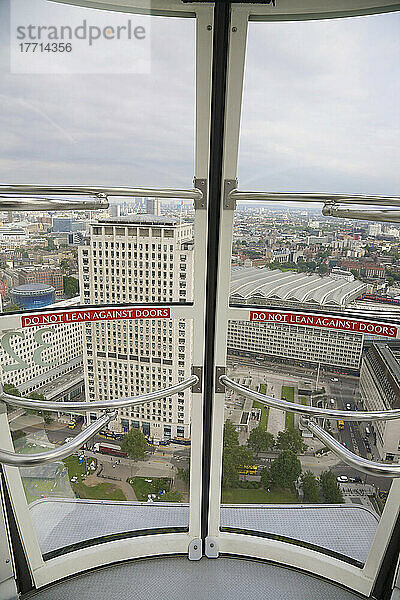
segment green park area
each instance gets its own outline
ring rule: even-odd
[[[88,474],[94,473],[95,469],[88,471],[88,466],[93,463],[96,468],[97,464],[97,459],[87,459],[80,464],[77,456],[73,455],[63,459],[68,471],[69,480],[77,476],[77,481],[71,483],[75,496],[82,499],[124,500],[126,500],[124,493],[118,487],[111,483],[104,482],[91,486],[85,485],[84,480]]]
[[[297,503],[298,501],[297,495],[293,492],[289,490],[276,488],[268,492],[261,488],[255,489],[248,489],[235,488],[231,489],[222,489],[222,503],[227,504],[290,504]]]
[[[127,500],[122,491],[113,484],[104,482],[93,486],[89,486],[84,483],[86,476],[94,472],[92,469],[88,470],[88,465],[86,460],[80,465],[77,456],[72,455],[61,461],[53,465],[35,468],[26,470],[22,477],[23,484],[28,504],[41,498],[50,498],[54,497],[63,498],[99,499],[110,500]],[[89,464],[93,463],[96,467],[96,459],[89,459]],[[27,447],[22,450],[25,452],[32,452],[31,448]],[[70,481],[76,477],[77,481]]]
[[[101,483],[97,485],[92,486],[88,486],[83,483],[72,483],[75,494],[78,498],[87,499],[112,500],[122,500],[122,501],[126,500],[126,497],[122,490],[110,483]]]
[[[158,502],[182,502],[182,497],[180,493],[176,491],[171,491],[171,479],[167,478],[156,478],[134,477],[127,480],[134,490],[137,500],[147,502],[149,494],[154,495],[153,501]]]
[[[294,388],[290,386],[282,386],[281,397],[282,400],[286,400],[288,402],[294,402]],[[286,412],[285,417],[285,427],[286,429],[295,427],[294,426],[294,413],[290,412]]]
[[[71,455],[64,459],[63,461],[66,467],[67,467],[69,479],[76,477],[81,478],[86,477],[87,473],[87,462],[91,463],[94,462],[96,468],[97,464],[97,459],[89,459],[89,461],[85,460],[80,464],[77,456]]]
[[[264,427],[267,428],[268,418],[268,414],[269,410],[267,406],[256,400],[254,400],[253,403],[253,409],[260,409],[261,411],[260,423],[259,424]],[[267,390],[266,384],[260,384],[259,388],[259,392],[265,395],[266,393],[266,388]]]

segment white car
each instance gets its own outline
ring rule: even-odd
[[[346,408],[347,410],[351,410],[351,404],[350,403],[346,403]]]
[[[338,378],[332,378],[333,383],[334,382],[338,382],[339,381]]]
[[[343,483],[348,482],[348,477],[343,475],[344,476],[339,476],[337,477],[337,481]]]

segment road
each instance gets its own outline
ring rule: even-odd
[[[330,395],[336,400],[336,408],[346,410],[346,404],[350,404],[353,411],[355,406],[360,406],[360,397],[357,379],[353,380],[337,378],[338,382],[330,381]],[[340,441],[345,442],[347,448],[353,452],[364,458],[373,459],[372,454],[368,452],[364,444],[362,432],[365,425],[358,422],[344,422],[344,430],[338,432]]]

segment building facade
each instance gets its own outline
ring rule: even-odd
[[[11,384],[18,388],[24,396],[32,392],[51,382],[56,382],[56,388],[63,386],[63,379],[66,375],[82,366],[83,361],[82,324],[68,324],[46,325],[46,327],[31,327],[17,330],[3,334],[0,345],[1,384]],[[71,307],[79,303],[79,298],[74,298],[68,301],[56,303],[56,307]],[[14,354],[13,357],[7,350],[8,346]],[[16,354],[18,360],[14,359]]]
[[[63,296],[63,274],[61,269],[37,265],[38,266],[26,267],[18,269],[19,285],[36,284],[46,284],[54,287],[56,296]]]
[[[320,363],[322,365],[340,368],[346,371],[359,371],[363,344],[363,334],[296,325],[276,323],[259,323],[240,321],[230,321],[228,331],[228,353],[232,355],[265,358],[277,358],[289,362],[305,365]]]
[[[388,410],[400,408],[400,342],[374,343],[365,354],[362,363],[360,379],[360,387],[366,410]],[[381,459],[399,462],[400,458],[400,428],[397,420],[391,421],[377,421],[372,424],[376,438],[375,442]]]
[[[178,224],[175,220],[151,215],[136,215],[131,217],[112,218],[99,221],[91,226],[90,245],[79,248],[79,261],[80,283],[84,302],[90,305],[124,303],[138,303],[183,302],[192,300],[193,233],[191,224]],[[105,400],[138,395],[169,386],[188,377],[191,371],[192,323],[184,319],[140,320],[91,323],[85,325],[84,360],[87,400]],[[139,426],[146,435],[159,439],[190,436],[191,391],[186,391],[144,406],[120,410],[115,426],[121,431]],[[89,418],[94,419],[96,415],[92,413]]]

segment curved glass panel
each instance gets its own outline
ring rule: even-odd
[[[400,229],[398,224],[323,217],[319,208],[309,205],[280,207],[261,204],[257,206],[238,207],[235,217],[230,298],[232,308],[237,310],[238,318],[228,321],[227,374],[238,383],[271,397],[301,404],[346,411],[395,409],[400,407],[400,318],[397,264]],[[303,545],[359,566],[365,563],[391,487],[391,478],[367,475],[347,465],[300,424],[300,415],[272,408],[228,390],[225,401],[225,444],[223,461],[221,527],[223,531],[243,532]],[[318,422],[353,453],[376,462],[398,463],[400,459],[400,421],[363,422],[324,418]]]
[[[398,259],[400,232],[398,223],[368,221],[368,207],[359,207],[366,215],[365,220],[323,217],[322,204],[280,201],[270,202],[239,202],[234,217],[230,306],[242,309],[228,322],[227,375],[259,393],[301,404],[354,411],[399,408],[400,372]],[[399,52],[399,13],[347,19],[301,22],[249,23],[249,33],[239,159],[239,189],[252,190],[362,194],[396,194],[399,182],[397,165],[400,151],[399,81],[395,58]],[[221,530],[243,532],[303,545],[361,567],[366,561],[391,485],[391,478],[369,476],[346,465],[302,426],[298,415],[267,406],[228,390],[226,394],[222,486]],[[400,422],[365,422],[319,419],[324,428],[352,452],[376,462],[400,461]]]
[[[5,184],[80,185],[178,188],[171,199],[131,195],[111,196],[108,210],[88,211],[1,212],[0,241],[0,292],[1,296],[0,379],[6,392],[38,400],[103,402],[140,395],[172,386],[191,375],[194,321],[179,310],[193,300],[193,202],[179,198],[178,189],[191,187],[194,169],[195,19],[167,18],[98,10],[36,0],[28,8],[15,0],[0,7],[0,23],[2,42],[0,98],[2,141],[0,179]],[[44,559],[106,541],[154,532],[188,531],[192,392],[189,388],[159,400],[118,410],[117,418],[72,456],[39,466],[19,468],[25,498],[19,496],[17,515],[29,513]],[[48,413],[8,407],[8,418],[16,452],[33,453],[56,448],[75,436],[103,413],[95,409],[79,416],[73,410]]]
[[[380,194],[397,194],[399,186],[400,98],[398,70],[400,13],[391,13],[362,17],[321,21],[249,23],[238,174],[241,189],[251,190],[329,192]]]
[[[1,138],[0,180],[9,183],[124,185],[162,187],[187,187],[193,176],[194,146],[194,19],[165,18],[93,9],[37,0],[26,5],[17,0],[1,3],[0,16],[2,47],[0,71]]]
[[[135,535],[153,530],[186,531],[189,523],[189,467],[191,428],[191,388],[158,400],[119,409],[117,418],[69,457],[33,467],[23,467],[19,469],[30,513],[42,552],[46,558],[84,546],[115,538]],[[97,317],[81,308],[75,308],[67,312],[57,312],[57,324],[46,325],[33,323],[54,321],[54,314],[38,312],[22,315],[22,327],[2,334],[0,348],[4,391],[13,395],[55,402],[109,401],[161,390],[184,380],[191,369],[192,327],[190,319],[145,318],[117,320],[109,319],[98,324],[103,335],[117,337],[117,347],[114,355],[111,341],[95,340],[92,347],[88,324],[70,321]],[[81,414],[64,410],[57,412],[26,410],[9,405],[8,411],[9,423],[15,449],[19,453],[38,453],[55,448],[71,440],[104,413],[97,410]],[[123,356],[122,340],[116,332],[120,328],[130,340],[129,354],[136,348],[137,355]]]

